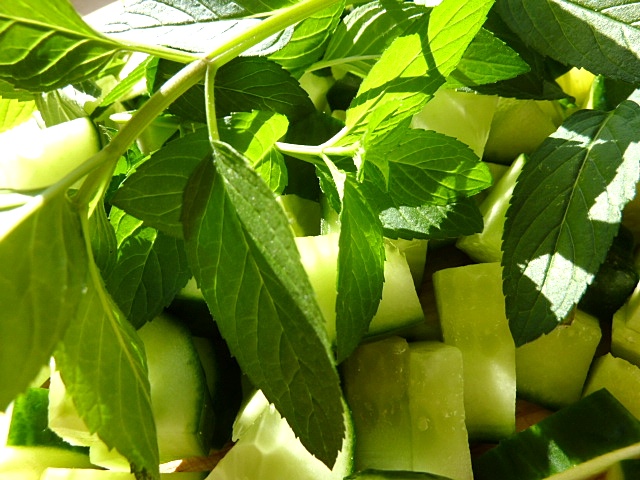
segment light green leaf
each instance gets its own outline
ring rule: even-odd
[[[99,34],[88,26],[77,13],[68,0],[49,0],[45,8],[34,8],[33,2],[22,0],[0,2],[0,42],[3,46],[0,50],[0,78],[17,88],[32,91],[45,91],[65,86],[94,76],[107,67],[117,53],[122,49],[122,45]]]
[[[454,202],[464,196],[471,196],[489,187],[492,183],[492,176],[486,164],[482,162],[467,145],[452,137],[429,130],[415,129],[403,129],[386,137],[376,138],[366,146],[365,163],[365,177],[369,171],[366,163],[373,163],[381,172],[385,173],[386,185],[380,187],[386,191],[394,204],[413,207],[429,204],[443,205]]]
[[[385,250],[381,224],[376,212],[372,210],[367,201],[360,191],[358,183],[352,176],[348,175],[345,182],[342,208],[340,214],[340,228],[337,283],[336,318],[337,358],[339,362],[347,358],[358,345],[367,331],[370,323],[377,310],[381,298],[384,281],[384,270]]]
[[[585,68],[593,73],[636,84],[640,81],[640,10],[636,1],[630,0],[604,0],[595,2],[591,0],[499,0],[497,4],[497,11],[513,31],[522,37],[525,42],[531,45],[542,53],[565,64]]]
[[[480,29],[493,2],[489,0],[470,2],[459,0],[445,0],[431,11],[428,24],[422,24],[416,27],[417,32],[399,37],[392,42],[363,81],[356,97],[346,113],[346,126],[349,133],[339,141],[343,144],[352,142],[354,136],[359,137],[366,131],[382,134],[391,130],[407,118],[418,112],[429,100],[458,64],[469,44]]]
[[[0,94],[0,132],[8,130],[22,123],[30,118],[36,109],[35,102],[33,101],[22,101],[14,99],[4,99]]]
[[[640,106],[636,101],[624,101],[614,112],[582,111],[573,115],[532,155],[519,176],[507,215],[503,240],[503,273],[507,312],[513,336],[517,344],[523,344],[549,331],[562,321],[580,299],[604,259],[619,226],[622,208],[635,195],[640,165]]]
[[[427,24],[430,10],[411,3],[373,1],[357,7],[345,17],[330,40],[323,57],[323,64],[331,65],[335,64],[361,77],[365,77],[386,47],[396,38],[411,32],[418,21]]]
[[[162,312],[164,308],[168,306],[180,289],[184,287],[191,276],[187,263],[183,241],[144,225],[143,222],[114,207],[109,215],[116,231],[117,244],[117,260],[112,270],[105,278],[106,287],[113,299],[127,319],[135,328],[139,328]]]
[[[447,84],[449,88],[469,87],[488,84],[503,80],[510,79],[529,71],[530,67],[513,49],[489,31],[483,28],[478,33],[465,52],[453,73],[447,78]]]
[[[201,160],[211,154],[211,148],[206,129],[201,130],[184,136],[169,143],[143,163],[136,167],[135,171],[126,178],[111,200],[112,203],[133,216],[143,220],[147,225],[180,239],[183,235],[181,216],[184,191],[190,176]]]
[[[260,388],[285,418],[307,449],[328,465],[333,465],[344,435],[340,386],[321,312],[314,298],[312,287],[301,264],[286,216],[275,200],[274,195],[243,157],[226,145],[215,142],[214,147],[214,162],[205,161],[192,177],[185,203],[187,253],[193,273],[222,334],[241,367],[255,386]]]
[[[30,382],[48,361],[57,343],[63,335],[70,321],[74,318],[85,283],[87,260],[78,217],[65,198],[56,198],[34,210],[28,205],[12,210],[0,212],[0,224],[4,227],[0,233],[0,303],[3,307],[0,314],[0,410],[4,410],[12,399],[27,387]]]
[[[287,172],[284,158],[275,145],[287,132],[289,122],[285,116],[270,112],[254,111],[250,113],[240,112],[223,119],[219,128],[221,140],[230,144],[250,161],[256,170],[273,192],[280,194],[287,183]]]
[[[344,1],[340,1],[308,18],[296,25],[292,37],[284,48],[270,55],[270,59],[277,62],[287,70],[295,74],[304,70],[323,55],[326,42],[331,38],[344,10]]]
[[[97,268],[92,264],[86,279],[86,289],[78,306],[78,311],[54,354],[57,368],[60,372],[67,392],[71,397],[77,410],[90,432],[95,433],[110,447],[116,449],[128,459],[132,467],[132,472],[140,474],[142,478],[159,479],[159,457],[155,425],[151,407],[150,389],[143,345],[134,328],[124,317],[105,290]]]

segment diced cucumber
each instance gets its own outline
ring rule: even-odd
[[[40,130],[36,123],[28,122],[0,135],[0,149],[3,153],[0,159],[0,189],[31,190],[44,188],[58,181],[97,152],[100,148],[100,141],[96,128],[88,118],[80,118]]]
[[[66,442],[48,427],[48,415],[49,393],[48,389],[31,387],[15,399],[13,406],[10,427],[8,432],[6,445],[13,446],[48,446],[81,451],[83,453],[88,454],[88,449],[80,447],[73,446]]]
[[[432,275],[438,313],[445,343],[458,347],[462,351],[464,379],[464,399],[466,423],[470,438],[477,440],[497,440],[511,435],[515,430],[516,373],[515,346],[505,313],[505,302],[502,290],[501,268],[498,263],[481,263],[439,270]]]
[[[109,470],[104,470],[84,468],[48,468],[43,473],[39,480],[136,480],[135,474],[127,472],[121,472]],[[161,473],[160,478],[163,480],[202,480],[207,476],[206,472],[173,472],[171,473]]]
[[[161,462],[208,454],[213,422],[210,397],[202,367],[190,333],[187,328],[168,315],[161,315],[143,326],[139,331],[147,356],[153,413],[156,424]],[[69,443],[89,446],[91,459],[94,464],[113,469],[129,470],[129,464],[119,452],[110,449],[95,435],[91,435],[76,410],[70,397],[66,395],[64,385],[57,373],[51,379],[49,402],[49,427]]]
[[[306,450],[286,421],[259,390],[251,398],[240,413],[234,427],[234,435],[235,445],[229,450],[212,471],[206,480],[238,480],[243,479],[278,480],[285,479],[308,480],[341,480],[353,470],[353,450],[354,434],[349,412],[345,416],[346,436],[340,453],[332,470]]]
[[[457,479],[472,479],[471,461],[464,415],[464,395],[462,369],[462,355],[458,349],[440,342],[423,342],[409,343],[401,337],[390,337],[379,341],[361,345],[344,363],[342,370],[347,401],[352,411],[356,435],[355,466],[360,470],[372,469],[427,472]]]
[[[601,337],[600,325],[597,319],[577,309],[571,322],[560,325],[549,333],[521,346],[516,349],[516,382],[518,395],[552,409],[557,409],[575,402],[580,399],[586,378]]]
[[[278,202],[280,203],[284,210],[295,235],[298,236],[311,236],[320,234],[321,214],[321,208],[319,202],[304,198],[294,194],[288,194],[277,197]]]
[[[615,357],[609,353],[595,359],[584,389],[584,396],[604,387],[637,418],[640,419],[640,368],[624,359]]]
[[[72,451],[55,447],[31,447],[21,446],[11,447],[7,446],[0,449],[0,478],[3,480],[39,480],[43,472],[50,467],[77,468],[91,468],[92,466],[87,455],[77,451]]]
[[[428,243],[427,239],[410,239],[412,240],[398,238],[398,239],[389,240],[405,257],[414,281],[414,285],[418,291],[422,284],[426,262]]]
[[[459,238],[456,242],[456,246],[476,262],[500,262],[502,255],[501,247],[506,213],[516,181],[526,161],[526,157],[521,154],[508,169],[492,187],[486,198],[480,203],[479,208],[483,216],[484,227],[482,232]]]
[[[387,242],[385,250],[386,257],[384,267],[385,281],[379,308],[370,325],[368,335],[375,335],[400,329],[424,321],[424,316],[411,273],[405,257],[396,247]],[[337,294],[338,233],[325,235],[301,237],[296,237],[296,243],[301,256],[302,263],[308,275],[317,297],[318,302],[325,319],[329,338],[335,341],[335,305]]]
[[[636,480],[640,478],[640,459],[625,459],[627,460],[622,460],[613,465],[607,472],[603,480]]]
[[[448,477],[444,477],[440,475],[436,475],[424,472],[398,471],[393,471],[375,470],[371,469],[358,472],[345,478],[345,480],[453,480]]]
[[[498,446],[489,450],[474,461],[474,480],[512,479],[525,480],[551,479],[556,480],[574,480],[591,478],[601,474],[618,461],[640,455],[640,422],[605,389],[601,389],[558,411],[529,428],[501,441]]]
[[[623,358],[628,361],[636,365],[640,366],[640,332],[631,327],[627,326],[626,319],[628,305],[624,305],[613,315],[611,338],[611,353],[617,357]]]

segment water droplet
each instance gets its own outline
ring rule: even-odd
[[[429,419],[426,417],[422,416],[418,418],[417,422],[417,426],[418,430],[422,431],[426,431],[429,427]]]

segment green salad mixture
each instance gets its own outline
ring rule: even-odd
[[[145,350],[138,332],[184,294],[187,284],[203,297],[223,341],[247,382],[277,408],[306,449],[326,465],[333,466],[343,445],[347,412],[340,370],[366,338],[381,301],[391,242],[429,242],[429,253],[482,233],[489,218],[480,206],[504,171],[521,162],[513,191],[500,193],[509,206],[497,229],[497,249],[488,253],[488,262],[499,262],[509,330],[516,347],[525,345],[566,322],[578,304],[598,317],[597,307],[610,297],[586,295],[619,234],[625,209],[631,210],[640,172],[640,4],[627,0],[460,0],[426,1],[264,0],[125,0],[83,20],[68,0],[13,0],[0,2],[0,250],[0,411],[5,410],[53,361],[86,427],[126,458],[137,478],[159,479],[159,457]],[[334,328],[329,332],[294,235],[333,234],[338,246]],[[607,318],[625,302],[638,280],[633,272],[631,284],[602,316]],[[631,244],[640,224],[629,213]]]

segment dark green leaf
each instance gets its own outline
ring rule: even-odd
[[[216,114],[218,118],[230,115],[233,112],[247,112],[257,110],[281,113],[291,120],[302,118],[315,112],[315,108],[308,95],[292,75],[275,62],[262,57],[239,57],[221,67],[216,74],[215,89]],[[205,124],[207,120],[205,108],[204,86],[200,84],[193,87],[170,107],[170,112],[183,118]],[[182,68],[180,64],[167,61],[160,61],[154,84],[156,90]]]
[[[0,314],[0,337],[2,344],[0,351],[0,412],[4,410],[12,399],[27,387],[30,382],[48,361],[57,343],[63,335],[70,321],[74,318],[84,285],[87,266],[87,257],[78,217],[64,198],[57,198],[31,212],[28,204],[17,209],[0,212],[0,266],[0,303],[3,307]]]
[[[340,219],[336,312],[337,358],[339,362],[347,358],[357,346],[368,329],[370,323],[377,310],[382,294],[384,279],[384,270],[385,250],[381,224],[376,212],[371,208],[360,191],[358,183],[353,176],[348,175],[344,184],[344,193]]]
[[[191,276],[187,263],[186,254],[183,241],[144,225],[142,221],[135,218],[114,207],[110,213],[111,221],[115,227],[117,239],[117,260],[112,270],[105,278],[106,287],[113,299],[127,319],[137,329],[160,314],[164,308],[168,306],[180,289],[184,287]]]
[[[287,183],[287,172],[283,156],[274,145],[287,133],[288,119],[282,115],[270,112],[254,111],[250,113],[241,112],[233,114],[222,121],[219,130],[221,140],[230,144],[243,155],[250,160],[256,171],[260,174],[272,191],[278,194],[282,192]]]
[[[269,57],[291,72],[300,72],[317,60],[323,55],[325,46],[329,38],[331,38],[344,9],[344,1],[340,1],[308,18],[296,25],[292,36],[286,46]]]
[[[285,417],[304,445],[323,462],[332,465],[340,448],[344,434],[342,416],[341,391],[321,312],[314,299],[313,291],[299,259],[296,247],[286,216],[276,202],[273,194],[244,158],[225,144],[214,143],[214,163],[206,160],[192,177],[185,203],[187,251],[191,267],[222,334],[241,367],[256,387],[262,389],[267,397]]]
[[[100,35],[86,24],[67,0],[49,0],[45,8],[35,8],[30,2],[14,1],[0,3],[0,41],[3,47],[0,51],[0,80],[4,80],[19,89],[34,91],[46,91],[61,87],[93,77],[106,68],[123,46],[116,41]]]
[[[151,407],[150,388],[143,345],[132,325],[127,321],[104,289],[99,272],[95,266],[89,270],[86,281],[86,289],[78,306],[78,311],[54,354],[57,368],[77,410],[90,432],[95,433],[111,448],[115,448],[129,460],[133,472],[147,475],[151,478],[159,479],[159,457],[155,425]]]
[[[640,30],[637,25],[640,20],[640,12],[634,0],[604,0],[596,2],[588,0],[500,0],[496,4],[498,12],[512,30],[522,37],[524,41],[542,53],[565,64],[585,68],[593,73],[636,84],[640,81]]]
[[[389,238],[424,239],[447,239],[481,232],[483,228],[483,218],[475,200],[471,198],[462,198],[455,203],[444,205],[423,205],[418,207],[394,206],[387,207],[381,211],[380,217],[384,230],[384,235]]]
[[[573,115],[530,157],[518,179],[507,215],[503,243],[503,272],[507,311],[513,336],[517,344],[525,343],[549,331],[562,321],[579,300],[604,259],[619,225],[622,207],[635,195],[640,163],[640,107],[635,101],[624,101],[614,112],[582,111]]]
[[[128,213],[142,220],[148,225],[177,238],[181,238],[183,234],[181,215],[184,191],[190,176],[201,160],[211,154],[211,148],[207,132],[203,129],[171,142],[151,156],[148,160],[138,166],[135,171],[123,183],[110,201]]]
[[[216,109],[218,117],[227,115],[233,112],[245,112],[253,110],[260,110],[280,113],[291,119],[296,119],[310,114],[315,111],[315,107],[307,94],[293,77],[277,63],[262,57],[247,57],[237,59],[227,64],[219,70],[216,76]]]
[[[109,275],[116,262],[116,257],[117,243],[115,233],[106,213],[104,204],[100,203],[94,210],[89,218],[89,226],[91,246],[94,260],[103,276]]]

